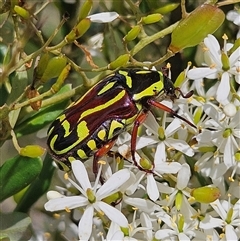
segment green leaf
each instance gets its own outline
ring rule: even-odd
[[[63,111],[68,104],[69,100],[65,98],[65,100],[61,102],[54,105],[49,106],[45,108],[43,108],[34,115],[32,115],[19,124],[16,125],[14,130],[18,138],[19,137],[29,134],[34,133],[43,128],[47,125],[53,122]],[[59,94],[65,92],[69,90],[70,90],[70,86],[66,85],[56,94]]]
[[[16,207],[15,211],[26,212],[27,212],[30,208],[42,195],[46,193],[51,183],[51,181],[54,171],[56,168],[52,164],[53,160],[49,154],[47,154],[44,160],[43,165],[41,172],[34,182],[32,183],[24,194],[24,195],[19,202]]]
[[[32,158],[20,156],[18,155],[13,158],[6,161],[0,168],[0,179],[1,181],[0,186],[1,194],[0,198],[0,202],[11,196],[15,194],[21,190],[34,181],[39,174],[41,170],[42,166],[42,163],[40,158]]]
[[[31,221],[30,217],[26,214],[25,213],[13,212],[15,213],[10,213],[6,214],[2,213],[0,215],[0,220],[5,220],[0,222],[0,240],[4,239],[7,240],[7,239],[16,241],[21,240],[29,240],[31,236],[31,231],[30,227]]]

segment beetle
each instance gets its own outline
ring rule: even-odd
[[[51,125],[48,131],[48,138],[47,143],[50,155],[55,159],[61,169],[66,171],[71,169],[71,161],[77,159],[85,162],[89,157],[94,156],[93,161],[93,172],[97,173],[97,163],[98,159],[108,153],[120,134],[132,128],[131,149],[132,161],[137,165],[134,154],[136,149],[136,145],[137,133],[139,125],[143,123],[151,107],[157,107],[188,123],[191,127],[196,126],[175,112],[175,111],[157,101],[159,98],[164,99],[168,97],[172,100],[177,99],[176,90],[185,98],[189,98],[193,93],[192,91],[184,95],[179,88],[175,88],[172,82],[164,72],[151,70],[137,69],[130,69],[128,70],[120,70],[110,75],[103,79],[90,89],[81,97],[70,105]]]

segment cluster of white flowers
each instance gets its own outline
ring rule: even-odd
[[[240,47],[227,44],[227,35],[223,36],[223,49],[212,34],[204,39],[205,60],[204,67],[196,68],[186,71],[186,78],[194,80],[191,89],[195,90],[196,95],[192,96],[190,100],[180,99],[176,101],[179,110],[179,114],[195,124],[199,128],[195,129],[178,119],[167,119],[165,113],[160,124],[150,113],[144,124],[144,134],[138,137],[136,156],[139,168],[125,160],[124,165],[118,159],[112,164],[100,162],[98,174],[94,183],[90,182],[86,168],[86,164],[77,160],[72,162],[72,168],[75,180],[67,176],[66,178],[79,193],[68,195],[54,191],[47,192],[49,201],[44,205],[46,210],[54,212],[64,210],[68,212],[72,210],[80,212],[80,216],[78,224],[78,240],[159,240],[163,241],[170,240],[205,240],[237,241],[240,236],[240,116],[240,90],[236,87],[240,82]],[[129,156],[130,136],[127,132],[119,137],[115,147],[120,154],[130,160]],[[210,87],[206,87],[204,82],[211,80]],[[189,108],[187,101],[192,104]]]

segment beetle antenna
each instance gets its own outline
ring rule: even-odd
[[[184,95],[180,88],[178,87],[176,87],[175,90],[178,91],[183,98],[189,98],[193,95],[194,91],[192,90],[188,92],[188,93]]]

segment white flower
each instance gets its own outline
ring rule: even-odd
[[[235,230],[235,227],[239,227],[240,223],[240,211],[239,213],[240,207],[240,200],[238,200],[233,206],[231,203],[229,197],[229,201],[223,200],[221,202],[218,200],[215,201],[210,204],[215,211],[219,217],[219,218],[212,217],[212,216],[208,214],[200,223],[199,227],[203,229],[219,228],[220,227],[224,228],[223,231],[225,232],[226,238],[227,241],[238,240],[238,238],[237,234]]]
[[[226,16],[226,18],[230,21],[232,21],[235,25],[239,26],[239,30],[237,34],[237,38],[236,36],[237,40],[240,36],[240,12],[235,10],[232,10],[228,12]]]
[[[230,92],[230,80],[231,76],[235,76],[235,79],[238,83],[240,72],[239,72],[240,46],[228,57],[227,51],[233,46],[226,43],[227,38],[224,34],[224,46],[222,51],[221,51],[219,43],[213,35],[208,35],[208,37],[204,39],[204,44],[206,45],[209,55],[210,60],[209,67],[195,68],[188,71],[187,75],[189,79],[200,79],[205,77],[211,79],[215,79],[221,77],[220,83],[217,88],[216,98],[219,102],[224,104]]]
[[[186,220],[182,214],[173,215],[173,217],[170,216],[166,213],[158,213],[156,214],[159,219],[160,220],[164,222],[165,224],[161,229],[156,232],[155,237],[156,239],[163,240],[174,240],[185,241],[189,241],[194,237],[198,235],[198,233],[196,230],[198,223],[197,219],[192,219]],[[203,239],[199,237],[197,240],[206,240],[206,236],[205,239]],[[201,233],[199,235],[203,236]],[[177,237],[179,239],[174,239]]]
[[[130,173],[127,169],[121,170],[115,173],[97,190],[97,186],[99,179],[100,173],[96,181],[94,187],[91,186],[86,170],[83,163],[80,161],[76,160],[72,162],[72,168],[74,175],[81,186],[74,182],[70,178],[69,181],[83,194],[78,196],[66,196],[59,194],[60,196],[49,200],[45,205],[45,209],[52,212],[62,210],[67,210],[82,207],[86,208],[79,223],[79,238],[82,240],[87,240],[90,238],[92,231],[93,217],[94,213],[94,209],[103,215],[104,214],[112,221],[118,224],[119,226],[127,228],[128,226],[128,222],[126,218],[120,211],[113,207],[100,200],[118,191],[121,185],[125,183],[130,177]],[[100,168],[99,174],[101,170]]]

